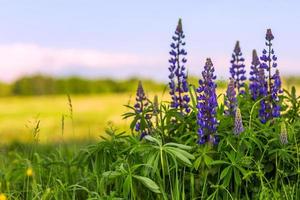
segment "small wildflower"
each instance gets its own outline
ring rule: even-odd
[[[244,129],[243,125],[241,112],[239,108],[236,109],[235,118],[234,133],[236,135],[238,135],[244,131]]]
[[[0,194],[0,200],[7,200],[7,198],[5,194],[1,193]]]
[[[26,171],[26,175],[29,177],[32,177],[33,175],[33,170],[30,166]]]
[[[225,111],[225,115],[229,116],[230,115],[234,116],[237,104],[237,102],[236,93],[234,85],[234,81],[231,77],[229,82],[226,93],[224,105],[225,105],[227,109]]]
[[[148,102],[146,101],[147,99],[145,95],[144,89],[143,88],[142,83],[143,82],[139,81],[137,90],[136,95],[136,104],[134,106],[136,110],[137,113],[141,113],[143,110],[144,106],[146,106]]]
[[[288,144],[288,138],[286,126],[284,122],[282,122],[281,125],[280,140],[281,144],[286,145],[284,144]]]
[[[143,120],[143,117],[141,116],[144,112],[146,110],[149,108],[149,103],[144,91],[141,81],[139,81],[137,90],[136,95],[136,102],[134,106],[136,114],[140,117],[139,118],[136,122],[135,127],[135,131],[140,133],[140,137],[141,139],[146,135],[150,133],[149,129],[152,125],[151,120],[152,115],[148,113],[145,114],[144,121],[145,119],[144,123],[140,120]],[[142,126],[143,123],[144,125],[145,123],[146,127]]]

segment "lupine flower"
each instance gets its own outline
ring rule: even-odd
[[[185,42],[182,40],[186,37],[183,32],[181,19],[179,19],[175,34],[172,38],[173,42],[171,44],[171,49],[170,53],[171,57],[169,60],[170,65],[169,69],[170,73],[169,77],[170,81],[169,83],[170,91],[171,99],[172,97],[171,106],[172,108],[179,109],[181,113],[189,113],[190,109],[188,104],[191,98],[188,95],[189,87],[188,87],[186,67],[184,66],[187,61],[186,57],[187,53],[183,47],[185,46]]]
[[[265,37],[267,41],[266,42],[267,49],[263,49],[263,54],[260,58],[261,62],[262,61],[260,65],[260,69],[265,71],[268,73],[265,77],[265,87],[260,89],[260,90],[264,90],[260,92],[261,97],[266,97],[261,103],[261,107],[259,113],[260,118],[262,123],[265,123],[269,120],[280,116],[279,94],[283,93],[282,92],[281,87],[281,82],[279,73],[278,69],[272,76],[272,68],[276,68],[277,66],[277,58],[272,47],[272,43],[271,42],[274,38],[271,29],[268,29]]]
[[[245,73],[246,73],[245,69],[245,65],[243,64],[244,60],[243,56],[242,58],[242,53],[240,48],[239,41],[237,41],[234,49],[234,53],[232,55],[232,60],[230,61],[232,65],[231,64],[230,70],[231,78],[233,78],[235,86],[238,90],[239,95],[240,94],[244,94],[245,92],[244,88],[245,86],[245,82],[246,78]]]
[[[238,135],[244,131],[244,129],[243,125],[241,112],[239,108],[237,108],[235,114],[235,118],[234,133],[236,135]]]
[[[143,112],[148,106],[148,101],[145,94],[141,81],[139,81],[137,90],[136,95],[136,103],[134,106],[136,113],[139,114]],[[140,119],[136,121],[135,127],[135,131],[140,132],[141,132],[141,138],[142,138],[150,132],[145,129],[141,130],[141,123]],[[150,114],[146,114],[145,117],[146,122],[147,120],[148,125],[151,125],[151,120],[150,122],[151,116]]]
[[[281,144],[285,145],[286,144],[288,143],[288,138],[286,126],[284,122],[282,122],[281,125],[280,140]]]
[[[279,73],[279,72],[278,68],[275,73],[272,77],[273,83],[271,86],[271,90],[272,106],[272,116],[275,117],[279,117],[280,115],[279,97],[278,96],[281,92],[282,94],[281,85],[281,81]]]
[[[230,115],[234,116],[237,105],[236,90],[235,92],[234,81],[231,77],[230,80],[228,84],[226,93],[225,102],[224,104],[227,109],[225,109],[225,115]]]
[[[141,113],[143,110],[144,106],[147,106],[148,104],[147,99],[145,95],[145,94],[141,81],[139,81],[137,90],[136,95],[136,104],[134,106],[136,110],[137,113]]]
[[[214,68],[211,59],[207,58],[202,75],[202,79],[199,80],[199,87],[197,90],[198,95],[197,96],[197,107],[198,111],[197,116],[198,131],[199,139],[199,144],[203,144],[208,141],[210,141],[216,144],[219,140],[215,134],[217,129],[216,109],[218,105],[217,103],[216,88],[217,87],[215,81],[216,77],[214,74]]]
[[[259,78],[259,68],[260,62],[258,57],[257,54],[256,50],[253,50],[252,55],[251,69],[250,74],[250,79],[249,77],[250,82],[249,87],[251,95],[253,100],[257,100],[257,99],[259,96],[260,85],[259,82],[260,82]]]

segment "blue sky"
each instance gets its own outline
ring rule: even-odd
[[[295,74],[300,75],[299,61],[300,57],[300,3],[296,0],[268,0],[236,1],[230,0],[166,1],[153,0],[149,1],[133,1],[68,0],[20,1],[0,1],[0,80],[10,81],[24,74],[43,73],[58,75],[81,75],[91,77],[106,76],[118,78],[123,78],[131,76],[141,76],[159,79],[167,78],[168,70],[169,46],[178,18],[182,18],[187,44],[189,73],[200,75],[206,57],[211,57],[214,62],[218,77],[227,78],[229,74],[228,70],[230,57],[236,40],[239,40],[245,57],[248,71],[251,58],[251,52],[254,47],[260,53],[264,45],[264,35],[267,28],[272,28],[275,37],[274,48],[279,60],[279,68],[282,74]]]

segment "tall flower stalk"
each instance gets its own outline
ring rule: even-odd
[[[179,19],[177,27],[175,31],[175,35],[172,37],[173,41],[171,44],[171,49],[170,53],[171,57],[169,60],[170,65],[169,69],[170,73],[169,77],[170,81],[169,83],[170,91],[171,99],[172,97],[171,106],[172,108],[179,109],[181,113],[189,113],[190,111],[189,105],[190,98],[188,95],[189,87],[188,87],[186,67],[184,66],[188,60],[184,57],[188,54],[187,53],[184,48],[185,44],[184,40],[185,36],[183,32],[181,19]]]
[[[226,93],[225,100],[224,104],[226,108],[225,109],[225,115],[230,116],[228,115],[234,116],[236,111],[237,103],[236,93],[234,85],[234,81],[231,77],[227,87]]]
[[[266,98],[261,102],[261,107],[259,113],[261,120],[262,123],[266,123],[267,121],[280,116],[279,96],[282,92],[281,87],[281,82],[279,72],[276,68],[277,68],[277,58],[274,52],[271,41],[274,39],[271,29],[267,29],[266,38],[265,36],[266,41],[265,45],[266,43],[267,48],[263,50],[262,55],[260,58],[261,61],[260,68],[266,72],[265,81],[265,88],[260,90],[264,90],[260,94],[261,96]],[[274,73],[272,75],[272,68],[276,69]]]
[[[141,117],[141,116],[146,109],[148,109],[149,105],[148,99],[146,97],[141,81],[139,81],[137,90],[136,95],[136,102],[134,106],[135,110],[136,113],[139,117],[136,122],[135,127],[135,131],[140,132],[141,135],[139,136],[142,138],[146,135],[150,133],[150,129],[151,123],[150,118],[151,120],[151,116],[150,114],[146,114],[144,118],[145,118],[144,122],[144,126],[142,126],[142,121],[143,117]]]
[[[231,77],[234,81],[235,88],[237,88],[239,94],[244,94],[245,92],[245,82],[246,78],[245,74],[246,72],[245,70],[244,59],[242,56],[242,54],[240,46],[239,41],[237,41],[233,52],[232,57],[230,71]]]
[[[259,96],[260,84],[260,80],[259,71],[260,61],[258,56],[256,50],[253,50],[252,53],[252,57],[251,68],[249,81],[250,81],[249,87],[252,99],[256,101]]]
[[[216,88],[217,86],[215,82],[216,77],[214,74],[214,68],[211,59],[207,58],[202,75],[202,79],[199,80],[199,87],[197,90],[197,107],[198,111],[197,116],[198,131],[199,139],[199,144],[203,144],[208,141],[210,141],[216,144],[218,141],[217,136],[215,135],[217,128],[216,110],[218,105],[217,101]]]

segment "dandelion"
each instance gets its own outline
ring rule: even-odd
[[[187,61],[186,57],[187,53],[183,47],[185,46],[185,42],[182,40],[186,37],[183,32],[181,19],[179,19],[177,27],[175,31],[175,35],[172,37],[173,41],[171,44],[171,49],[170,53],[171,57],[169,60],[170,65],[169,69],[170,73],[169,77],[170,81],[169,84],[171,99],[172,97],[171,106],[172,108],[179,109],[181,113],[189,113],[190,111],[189,105],[190,98],[188,95],[189,87],[188,87],[186,67],[184,66]]]
[[[215,82],[216,77],[214,74],[214,68],[211,59],[207,58],[202,75],[202,79],[199,80],[199,87],[197,90],[197,107],[198,111],[197,116],[198,131],[199,139],[199,144],[203,144],[207,141],[211,141],[216,144],[218,141],[217,136],[215,135],[217,128],[216,110],[218,105],[217,103],[216,88],[217,86]]]
[[[288,144],[288,138],[286,126],[284,122],[282,122],[281,125],[280,140],[281,144],[286,145],[284,144]]]
[[[244,129],[243,125],[241,112],[239,108],[237,108],[235,114],[235,118],[234,133],[236,135],[238,135],[244,131]]]
[[[30,166],[26,171],[26,175],[29,177],[32,177],[33,175],[33,170]]]
[[[234,85],[234,81],[231,77],[227,88],[225,99],[225,100],[224,104],[227,109],[225,111],[225,115],[230,115],[234,116],[237,104],[236,93]]]
[[[244,59],[242,56],[242,54],[240,46],[239,41],[237,41],[234,50],[234,54],[233,52],[232,57],[230,71],[231,77],[234,81],[235,88],[237,88],[239,94],[243,94],[245,93],[245,89],[244,91],[246,77],[245,75],[246,71],[245,70]]]
[[[7,200],[7,198],[5,194],[1,193],[0,194],[0,200]]]

